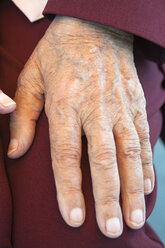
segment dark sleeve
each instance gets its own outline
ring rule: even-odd
[[[140,44],[145,53],[146,58],[149,54],[149,59],[159,63],[165,62],[165,0],[49,0],[44,10],[44,14],[54,18],[55,14],[61,15],[70,16],[110,26],[132,33],[136,36],[143,38]],[[150,41],[148,43],[145,41]]]

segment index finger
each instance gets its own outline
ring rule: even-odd
[[[80,167],[81,151],[81,126],[76,113],[72,107],[64,100],[57,102],[53,101],[48,104],[46,102],[46,111],[49,122],[50,143],[51,149],[52,164],[53,170],[57,191],[57,197],[60,211],[66,223],[74,227],[80,226],[83,222],[85,218],[85,205],[83,195],[81,189],[81,183],[82,179]],[[51,97],[48,98],[51,99]]]

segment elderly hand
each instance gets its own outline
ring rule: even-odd
[[[142,88],[138,78],[133,59],[133,36],[124,32],[105,26],[69,17],[57,16],[48,29],[46,33],[37,46],[24,68],[18,80],[18,87],[15,97],[17,107],[11,118],[11,138],[8,155],[11,158],[18,158],[28,150],[34,137],[36,121],[43,107],[45,98],[45,109],[49,123],[52,164],[56,184],[59,207],[62,215],[67,224],[75,227],[81,225],[85,218],[85,205],[81,187],[81,172],[80,168],[81,150],[81,136],[84,131],[88,141],[88,149],[95,202],[96,216],[99,228],[107,237],[117,237],[121,235],[123,227],[122,213],[128,226],[134,229],[141,228],[145,220],[145,210],[144,193],[149,194],[154,188],[154,177],[151,148],[149,140],[149,131],[145,107],[145,100]],[[122,198],[122,211],[119,203],[120,187]]]
[[[16,106],[16,103],[8,96],[1,91],[3,90],[0,90],[0,114],[6,114],[11,112],[15,110]]]

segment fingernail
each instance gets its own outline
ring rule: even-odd
[[[149,192],[147,193],[151,192],[151,180],[149,179],[145,179],[144,186],[145,192]]]
[[[140,209],[136,209],[138,210],[134,210],[131,214],[131,221],[134,226],[139,226],[143,224],[144,220],[143,215],[143,211]]]
[[[72,221],[73,222],[76,224],[77,223],[81,223],[83,219],[83,213],[81,208],[75,208],[71,210],[70,214],[70,218]]]
[[[115,217],[111,218],[106,221],[106,227],[107,233],[113,236],[116,236],[120,234],[121,232],[121,227],[119,218]]]
[[[8,153],[8,155],[9,155],[15,151],[17,150],[18,146],[18,140],[16,139],[12,139],[10,142]]]
[[[16,104],[12,99],[2,92],[0,92],[0,104],[5,107],[12,106],[10,105],[15,105]]]

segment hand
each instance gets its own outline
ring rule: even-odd
[[[0,90],[0,114],[6,114],[14,111],[16,107],[16,104],[12,99],[2,92],[2,90]]]
[[[15,97],[17,107],[11,118],[11,140],[8,154],[9,158],[18,158],[28,150],[33,141],[36,122],[43,107],[45,98],[45,109],[49,122],[52,164],[56,184],[59,207],[62,215],[67,224],[75,227],[81,225],[85,218],[85,205],[81,187],[81,172],[80,168],[81,150],[81,136],[83,130],[88,140],[88,149],[95,202],[96,216],[99,228],[107,237],[117,237],[121,235],[123,227],[122,213],[128,226],[134,229],[141,228],[145,221],[145,209],[144,194],[150,193],[154,186],[154,177],[151,148],[149,140],[149,131],[145,107],[145,100],[142,88],[138,78],[133,59],[133,38],[130,34],[101,25],[68,17],[57,16],[52,23],[34,51],[24,68],[18,80],[18,87]],[[122,198],[122,212],[119,202],[120,186]]]

